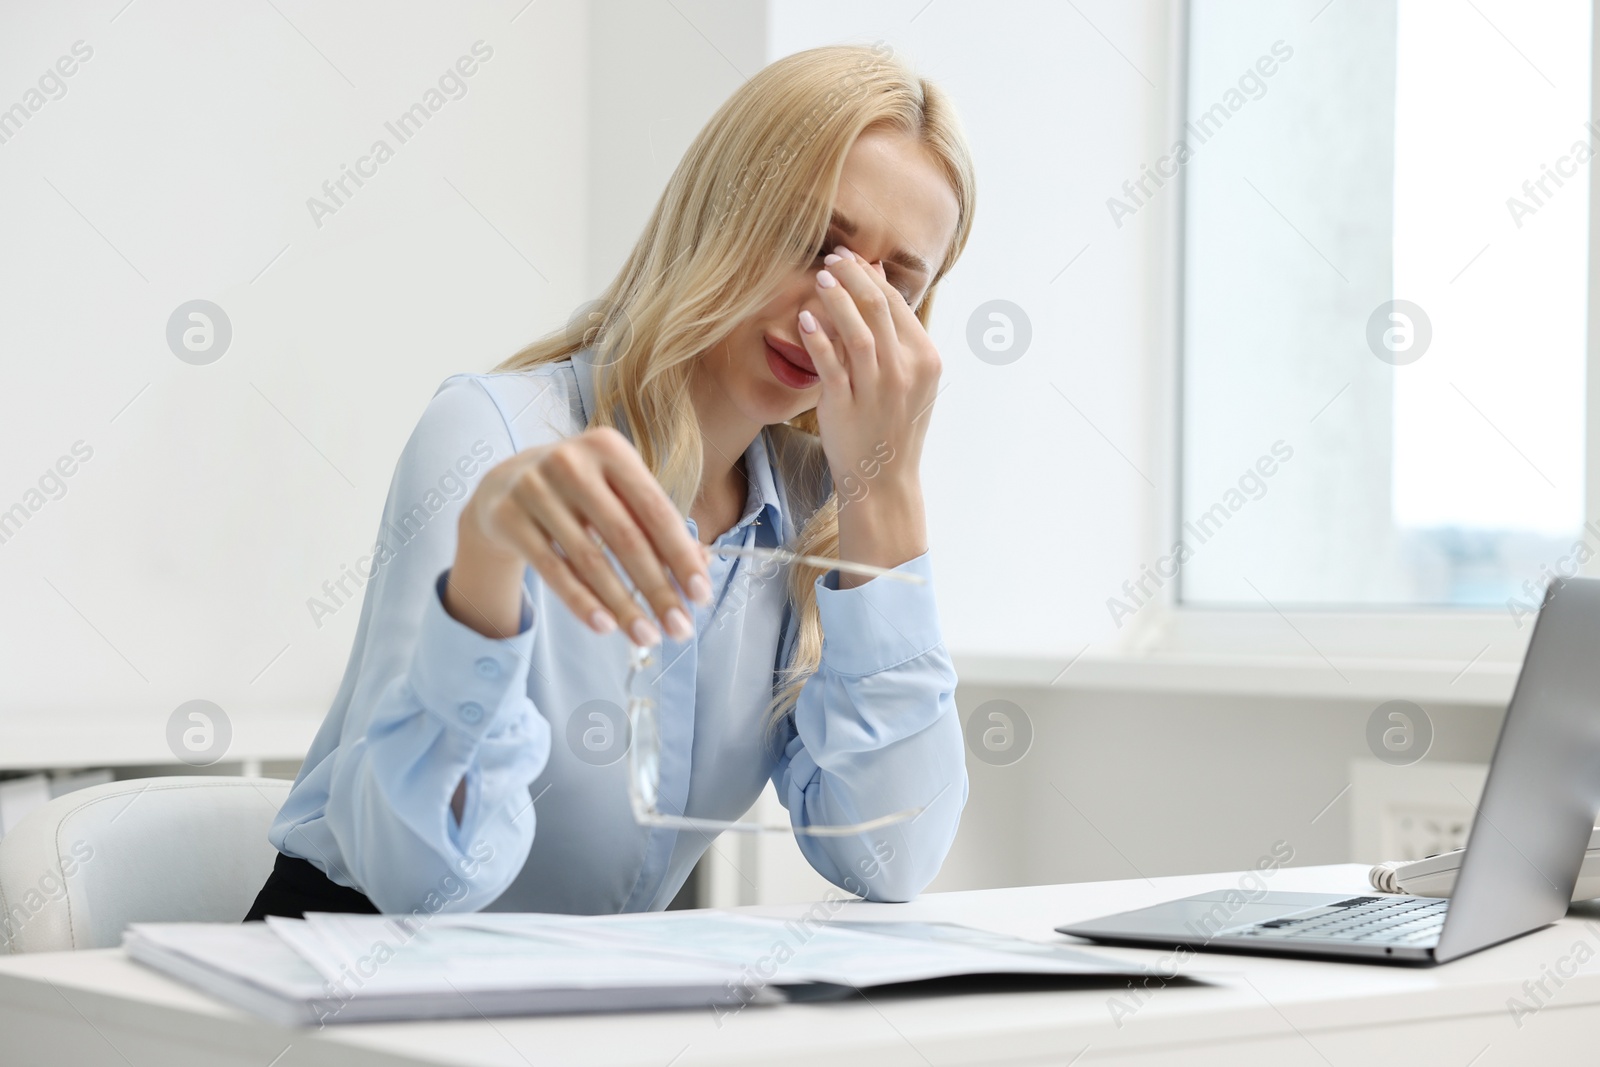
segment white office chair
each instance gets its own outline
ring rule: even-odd
[[[273,779],[211,776],[177,776],[118,781],[69,793],[30,813],[0,841],[0,952],[20,953],[118,946],[126,923],[138,921],[241,921],[270,873],[277,854],[267,839],[268,826],[286,798],[291,782]]]

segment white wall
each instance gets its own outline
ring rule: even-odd
[[[93,55],[0,151],[0,192],[8,206],[0,244],[0,346],[8,388],[0,396],[0,509],[12,505],[80,438],[94,455],[0,550],[0,761],[9,740],[65,720],[121,731],[122,744],[159,748],[169,712],[193,697],[216,701],[246,738],[266,717],[291,714],[321,718],[348,654],[359,608],[351,604],[316,626],[305,602],[371,547],[395,456],[434,387],[452,371],[485,369],[536,334],[559,324],[588,293],[588,23],[585,5],[569,0],[520,5],[175,3],[9,8],[0,35],[0,108],[19,100],[32,79],[82,39]],[[166,321],[176,306],[195,297],[219,303],[233,323],[232,347],[207,367],[181,363],[166,346]],[[494,52],[407,144],[383,126],[415,101],[479,39]],[[316,224],[305,202],[383,137],[396,152],[336,213]]]
[[[1351,760],[1372,760],[1363,732],[1372,706],[1352,701],[1125,693],[1062,694],[1036,689],[968,687],[959,696],[964,713],[991,699],[1008,699],[1028,713],[1035,731],[1033,746],[1015,765],[995,767],[969,758],[972,793],[959,841],[934,888],[961,889],[1003,884],[1036,884],[1249,868],[1280,839],[1294,847],[1293,865],[1379,860],[1387,857],[1353,852]],[[1488,762],[1503,714],[1485,707],[1432,706],[1428,709],[1436,736],[1426,761]]]

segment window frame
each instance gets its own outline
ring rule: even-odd
[[[1301,681],[1274,687],[1299,693],[1502,703],[1508,698],[1532,629],[1528,619],[1519,625],[1504,608],[1340,608],[1280,610],[1268,604],[1227,608],[1186,606],[1179,597],[1181,581],[1164,584],[1157,600],[1142,611],[1110,659],[1139,663],[1201,682],[1205,666],[1297,673]],[[1189,205],[1187,171],[1182,169],[1161,241],[1159,306],[1162,325],[1154,378],[1167,386],[1152,415],[1153,447],[1163,469],[1151,547],[1175,543],[1182,526],[1185,269],[1185,224]],[[1600,165],[1589,169],[1590,221],[1586,352],[1585,515],[1600,515],[1600,269]],[[1188,106],[1190,0],[1169,0],[1169,70],[1172,74],[1163,126],[1166,144],[1181,138]],[[1252,682],[1242,679],[1199,686],[1206,690],[1255,691]],[[1591,1],[1591,57],[1600,55],[1600,16]],[[1591,64],[1591,117],[1600,117],[1600,80]],[[1580,569],[1585,576],[1600,575],[1599,557]]]

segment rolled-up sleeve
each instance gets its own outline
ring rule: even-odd
[[[360,889],[384,912],[478,910],[494,900],[521,870],[533,842],[535,823],[527,789],[548,761],[551,730],[528,696],[529,663],[540,622],[524,587],[520,633],[499,640],[485,636],[449,616],[441,601],[455,549],[458,517],[482,473],[513,453],[511,434],[496,402],[472,376],[447,379],[432,399],[403,451],[391,483],[363,596],[361,617],[345,677],[307,765],[269,836],[280,849],[318,864],[334,881]],[[451,809],[451,798],[464,779],[467,799],[459,825]],[[295,793],[310,798],[302,808]]]
[[[910,900],[933,879],[952,844],[968,790],[961,731],[954,698],[957,679],[939,627],[928,554],[924,553],[894,570],[922,577],[922,585],[879,577],[851,589],[837,589],[837,571],[817,581],[817,598],[824,639],[820,667],[802,688],[783,753],[773,777],[779,795],[796,826],[855,823],[911,808],[924,809],[912,818],[852,837],[796,835],[801,850],[815,869],[835,885],[874,901]]]

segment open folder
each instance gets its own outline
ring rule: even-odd
[[[950,924],[773,919],[710,910],[595,917],[515,913],[389,916],[311,913],[303,919],[269,918],[264,924],[137,923],[124,934],[124,949],[131,958],[279,1025],[694,1007],[728,1014],[749,1005],[849,995],[853,989],[968,975],[1101,976],[1143,975],[1147,968],[1061,945],[1023,940]]]

